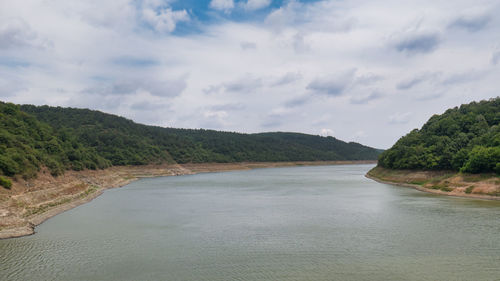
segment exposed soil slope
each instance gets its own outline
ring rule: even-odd
[[[410,187],[423,191],[432,193],[455,196],[496,200],[500,200],[500,177],[494,174],[464,174],[453,171],[430,171],[408,170],[398,170],[388,169],[377,166],[368,172],[366,176],[380,182]]]

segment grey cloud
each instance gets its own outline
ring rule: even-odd
[[[437,48],[440,43],[441,39],[439,34],[430,32],[429,33],[425,33],[405,34],[399,37],[395,42],[394,46],[397,51],[405,53],[410,55],[415,54],[429,53],[433,51]]]
[[[33,31],[31,29],[24,21],[20,20],[11,20],[0,25],[0,49],[6,49],[18,47],[32,46],[36,45],[37,34]]]
[[[223,85],[221,84],[219,85],[211,85],[207,88],[203,89],[203,91],[205,94],[209,94],[218,93],[223,89]]]
[[[216,105],[209,107],[210,110],[217,111],[233,111],[242,110],[246,108],[245,105],[244,105],[240,103],[227,103],[229,104],[224,104]]]
[[[425,101],[434,100],[442,97],[446,94],[443,92],[438,92],[428,95],[417,97],[414,99],[417,101]]]
[[[135,67],[147,67],[157,65],[160,63],[156,60],[151,58],[145,57],[122,56],[113,59],[110,61],[114,64],[122,66]]]
[[[131,109],[139,111],[148,111],[162,109],[168,108],[168,105],[156,103],[153,103],[145,101],[143,101],[134,103],[130,106]]]
[[[491,55],[491,59],[490,61],[492,65],[497,65],[500,61],[500,50],[493,52],[492,57]]]
[[[250,93],[255,91],[265,86],[270,87],[275,87],[285,85],[301,79],[302,75],[299,73],[294,73],[290,72],[274,80],[272,79],[264,79],[259,77],[255,77],[249,74],[241,78],[235,80],[214,85],[211,85],[202,91],[206,94],[210,94],[219,93],[222,91],[228,92],[243,93]]]
[[[250,93],[262,87],[263,85],[262,79],[253,77],[250,75],[245,76],[245,77],[235,80],[229,82],[223,83],[216,85],[211,85],[207,88],[203,90],[205,94],[219,93],[220,91],[224,89],[224,91],[229,92],[246,93]]]
[[[406,112],[404,113],[396,113],[390,116],[389,117],[389,124],[407,124],[411,119],[412,113],[410,112]]]
[[[220,130],[224,128],[225,126],[223,122],[217,118],[213,117],[206,118],[206,116],[200,123],[201,128],[203,128],[215,130]]]
[[[298,115],[293,111],[289,110],[285,108],[275,108],[266,115],[265,120],[260,125],[266,128],[277,127],[282,125],[288,122],[290,122],[290,117]]]
[[[261,87],[262,87],[262,80],[259,78],[246,77],[241,79],[237,80],[224,84],[224,87],[226,91],[231,92],[235,92],[248,93],[252,92]]]
[[[172,97],[180,95],[187,86],[184,76],[182,78],[175,80],[135,80],[119,81],[107,86],[101,87],[88,88],[83,90],[82,93],[90,94],[109,95],[126,95],[133,94],[141,90],[148,92],[152,95],[160,97]]]
[[[96,92],[86,92],[74,97],[69,101],[67,105],[72,107],[87,108],[91,108],[101,110],[113,110],[119,107],[124,101],[123,97],[116,95],[110,95],[96,94]]]
[[[374,91],[367,95],[351,97],[350,101],[352,105],[353,104],[366,104],[373,100],[379,99],[383,97],[383,96],[380,92],[376,91]]]
[[[112,94],[116,94],[120,95],[125,94],[131,94],[135,92],[140,88],[141,88],[140,82],[136,81],[121,81],[119,82],[113,83],[110,89],[107,93]],[[107,88],[103,91],[106,92]]]
[[[203,112],[203,119],[202,119],[200,124],[201,126],[206,128],[217,129],[224,128],[227,122],[227,118],[229,115],[226,111],[222,110],[218,110],[212,111],[213,110],[208,110]]]
[[[306,96],[302,96],[300,97],[294,98],[285,102],[285,107],[289,108],[302,106],[303,105],[310,101],[310,97]]]
[[[310,90],[317,94],[322,94],[330,96],[337,96],[342,95],[352,82],[353,80],[354,71],[350,71],[350,72],[343,74],[339,76],[327,76],[314,79],[305,89]]]
[[[22,81],[18,79],[10,76],[8,80],[3,77],[0,76],[0,97],[7,97],[14,96],[17,92],[21,91],[26,90],[28,89]]]
[[[257,47],[257,45],[255,43],[251,42],[242,42],[241,41],[240,46],[243,50],[254,49],[258,48]]]
[[[270,84],[271,87],[281,86],[284,85],[289,84],[298,80],[302,79],[302,75],[299,73],[289,72],[287,73],[281,77],[280,77]]]
[[[261,125],[262,127],[267,128],[277,127],[283,124],[284,123],[283,119],[277,116],[269,116],[268,119],[261,123]]]
[[[4,57],[0,56],[0,66],[2,66],[12,68],[24,67],[28,67],[32,64],[31,63],[25,60],[19,59],[12,57]]]
[[[308,51],[310,50],[310,46],[308,45],[304,39],[304,34],[299,32],[300,33],[295,34],[295,35],[292,40],[292,44],[295,51],[295,52],[299,53]]]
[[[155,96],[164,97],[171,97],[178,96],[184,91],[187,86],[187,84],[184,78],[175,80],[157,81],[151,82],[143,87],[151,94]]]
[[[475,81],[479,80],[487,75],[487,71],[484,70],[480,71],[474,70],[470,70],[464,72],[452,74],[443,79],[441,83],[444,85],[448,85],[464,83]]]
[[[452,21],[448,26],[448,28],[455,29],[461,29],[465,30],[469,32],[475,32],[479,31],[483,29],[488,25],[491,20],[490,16],[488,15],[478,15],[474,16],[461,16]]]
[[[418,85],[430,80],[435,80],[439,75],[439,73],[424,73],[417,75],[409,79],[404,80],[400,82],[396,85],[396,88],[400,90],[408,90]]]
[[[360,85],[366,86],[367,85],[371,85],[382,80],[384,80],[384,77],[382,76],[371,73],[370,73],[356,77],[355,81],[354,82],[355,84]]]

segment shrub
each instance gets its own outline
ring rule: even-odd
[[[453,191],[453,188],[444,186],[439,188],[441,189],[439,190],[441,190],[445,192],[449,192]]]
[[[470,186],[466,188],[465,191],[466,194],[471,194],[475,186]]]
[[[46,165],[50,172],[52,176],[58,176],[63,174],[64,173],[64,169],[62,165],[62,164],[51,158],[47,158],[49,159],[46,159]]]
[[[8,156],[0,155],[0,169],[4,174],[8,176],[12,176],[20,172],[20,169],[18,163],[13,160],[9,157]]]
[[[7,189],[10,189],[12,185],[12,182],[10,180],[0,176],[0,185]]]
[[[500,147],[491,147],[475,146],[469,155],[469,159],[462,168],[461,171],[471,173],[492,172],[496,169],[500,160]]]

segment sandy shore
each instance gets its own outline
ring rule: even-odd
[[[187,164],[183,165],[173,164],[138,166],[122,166],[112,167],[104,170],[68,171],[63,176],[53,177],[46,171],[42,171],[36,179],[25,181],[21,179],[14,181],[11,190],[0,188],[0,239],[19,237],[35,234],[35,227],[51,217],[88,202],[102,194],[106,189],[120,187],[141,178],[148,177],[168,176],[194,174],[208,172],[216,172],[278,167],[328,165],[363,164],[375,164],[377,161],[321,161],[307,162],[303,162],[221,163]]]
[[[398,170],[394,171],[377,167],[368,172],[365,176],[378,182],[388,184],[412,188],[420,191],[429,193],[449,196],[469,198],[489,200],[500,200],[500,196],[495,194],[500,194],[500,180],[494,176],[476,175],[463,175],[451,172],[443,171],[434,172],[426,171],[410,171]],[[469,188],[469,193],[466,192]]]

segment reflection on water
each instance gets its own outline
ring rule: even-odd
[[[363,177],[371,165],[295,167],[147,179],[135,182],[123,188],[110,190],[92,202],[57,216],[39,227],[35,236],[0,241],[0,280],[500,280],[500,202],[444,197],[374,182]]]

